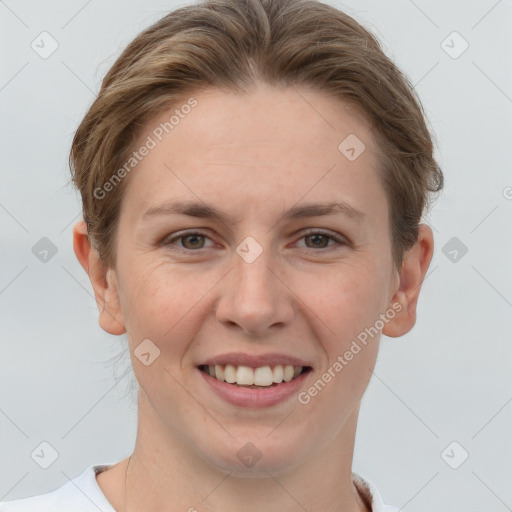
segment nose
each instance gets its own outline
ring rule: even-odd
[[[233,259],[234,267],[222,282],[220,291],[221,295],[217,304],[216,315],[218,320],[231,329],[237,328],[242,330],[249,335],[267,335],[272,329],[282,328],[291,322],[295,314],[294,301],[294,295],[286,281],[286,277],[279,269],[278,261],[272,258],[271,249],[265,249],[254,261],[249,262],[235,253]]]

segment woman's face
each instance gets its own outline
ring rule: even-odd
[[[135,375],[141,388],[139,420],[156,439],[176,442],[188,453],[227,471],[274,471],[313,460],[317,454],[345,445],[354,432],[361,398],[373,373],[382,326],[393,323],[392,299],[400,282],[392,261],[387,199],[377,174],[377,145],[364,120],[345,105],[306,89],[259,87],[248,94],[237,95],[212,89],[193,96],[198,104],[192,109],[176,106],[149,122],[135,147],[153,146],[129,175],[120,215],[114,276],[120,305],[108,304],[127,331]],[[262,387],[243,387],[208,376],[201,365],[216,364],[229,380],[233,380],[231,364],[238,379],[257,377]],[[279,366],[305,367],[306,371],[290,382],[266,384],[283,379]],[[179,120],[167,135],[159,123],[166,123],[178,108]],[[344,207],[323,208],[338,202]]]

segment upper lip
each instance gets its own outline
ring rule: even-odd
[[[287,365],[291,365],[297,367],[302,367],[311,366],[306,362],[294,356],[276,353],[274,354],[255,354],[251,355],[246,353],[233,352],[212,357],[206,360],[199,365],[225,365],[229,364],[235,366],[246,366],[255,368],[264,366]]]

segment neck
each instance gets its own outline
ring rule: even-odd
[[[156,418],[139,409],[139,420],[136,445],[132,455],[117,470],[115,487],[118,491],[116,495],[111,494],[110,501],[118,512],[130,512],[150,510],[155,512],[166,511],[210,512],[217,511],[229,512],[243,510],[249,512],[290,512],[303,509],[312,512],[371,512],[370,508],[362,499],[352,481],[352,461],[358,410],[354,411],[341,428],[336,438],[313,456],[285,469],[265,468],[256,475],[241,475],[219,469],[192,451],[182,440],[170,437],[160,423],[155,429]]]

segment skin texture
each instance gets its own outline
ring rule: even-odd
[[[260,84],[245,95],[210,89],[194,96],[199,104],[132,170],[121,208],[115,269],[107,269],[90,246],[83,221],[74,227],[74,250],[93,284],[102,329],[114,335],[127,334],[135,376],[140,386],[137,440],[128,471],[127,508],[124,503],[126,460],[97,477],[99,485],[116,510],[159,510],[290,511],[303,507],[309,511],[368,511],[350,478],[360,402],[370,380],[378,352],[380,332],[305,406],[295,397],[271,407],[256,409],[230,405],[212,392],[196,367],[208,358],[233,351],[252,354],[283,353],[303,358],[313,368],[304,384],[306,390],[347,350],[360,332],[371,325],[396,302],[402,308],[381,330],[389,337],[405,335],[415,324],[417,299],[433,253],[432,229],[421,224],[417,244],[405,254],[400,274],[392,262],[387,200],[377,173],[377,144],[364,119],[352,108],[312,90],[292,88],[279,89]],[[233,224],[176,214],[142,218],[147,209],[172,199],[191,200],[214,206],[233,217]],[[295,205],[343,200],[366,215],[360,223],[340,214],[285,220],[282,214]],[[367,147],[355,161],[349,161],[337,148],[349,134],[355,134]],[[256,239],[263,252],[250,264],[236,253],[236,248],[248,235]],[[160,356],[147,367],[132,352],[146,338],[160,349]],[[247,442],[253,442],[263,457],[249,469],[236,456]],[[175,107],[150,121],[140,137],[138,148],[159,123],[169,119]],[[169,238],[186,229],[196,229],[206,238]],[[338,245],[333,238],[306,236],[310,227],[346,241]]]

